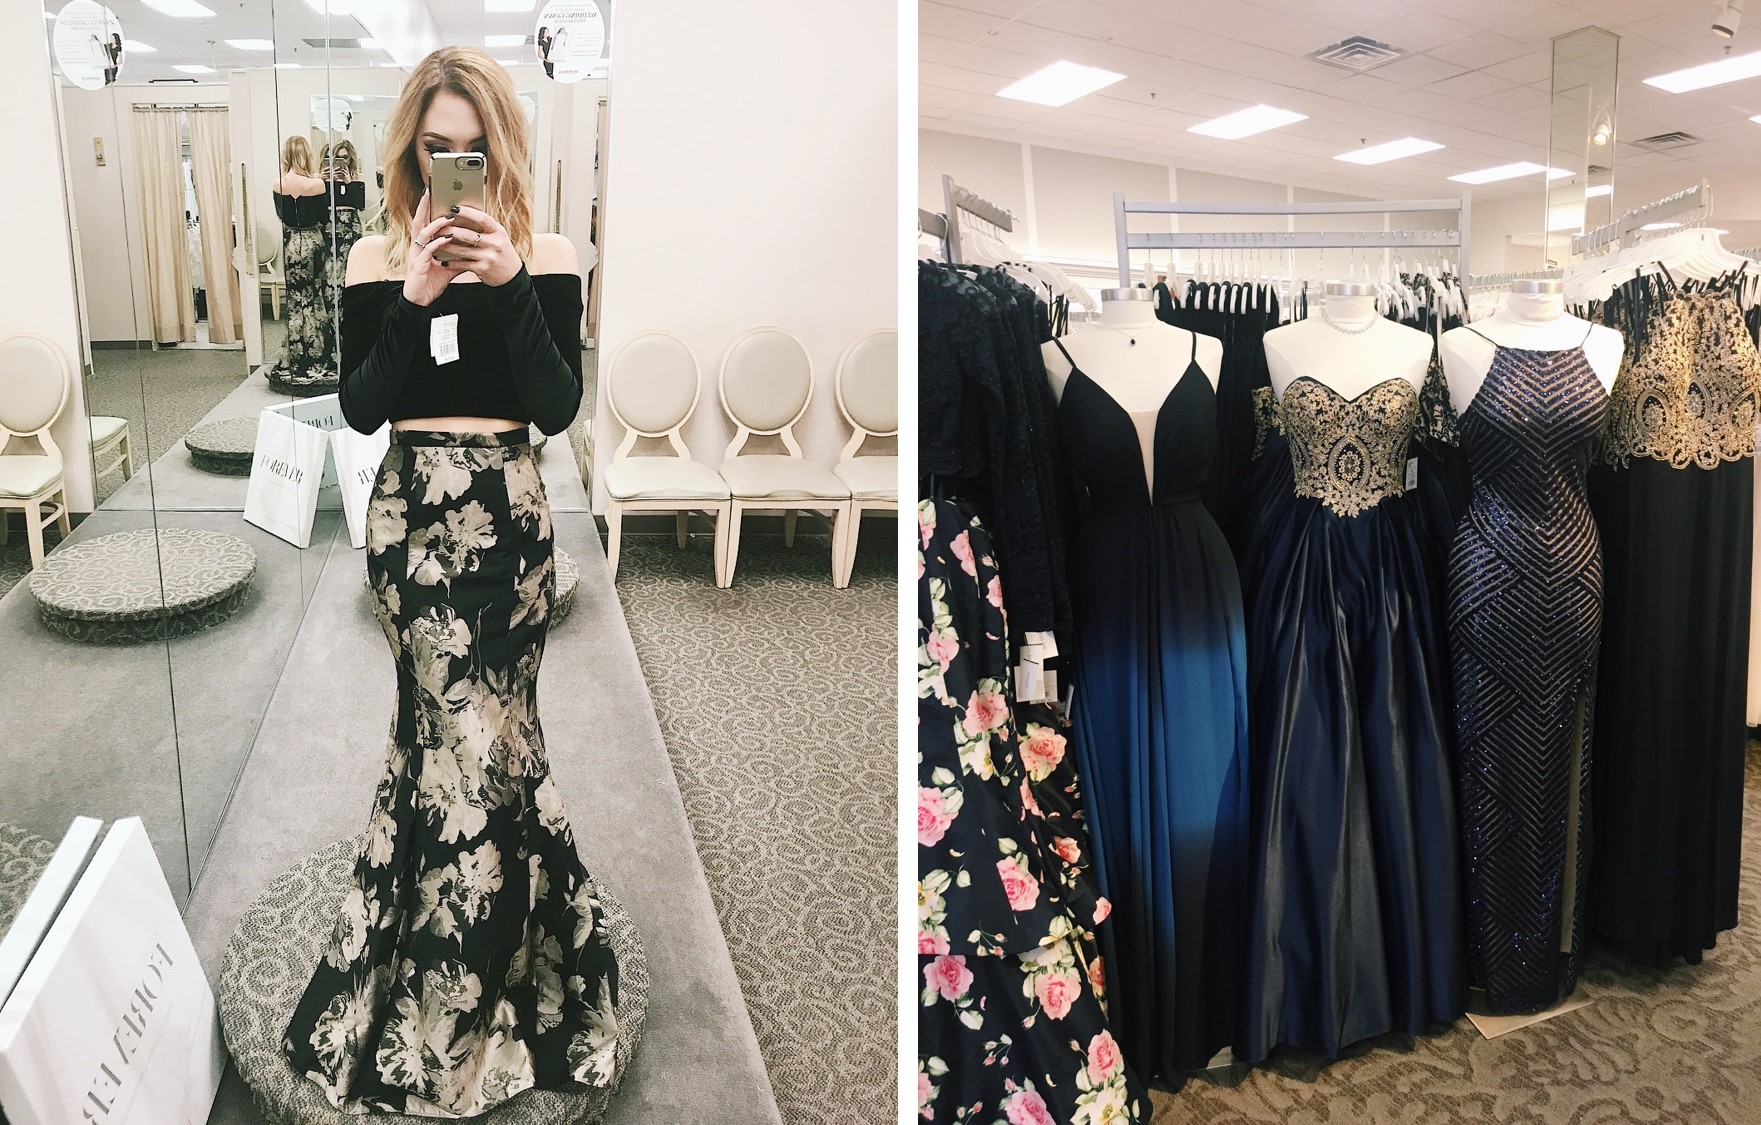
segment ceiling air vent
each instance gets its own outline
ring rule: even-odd
[[[1639,147],[1656,150],[1679,148],[1699,143],[1701,138],[1683,131],[1671,131],[1636,140],[1631,143]]]
[[[1604,176],[1610,174],[1610,168],[1606,166],[1594,164],[1589,164],[1586,172],[1592,177],[1599,176]]]
[[[1335,44],[1323,48],[1305,57],[1340,68],[1356,72],[1364,72],[1404,56],[1410,52],[1361,36],[1353,36]]]

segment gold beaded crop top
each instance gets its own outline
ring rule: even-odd
[[[1390,377],[1350,399],[1309,376],[1299,376],[1287,386],[1281,399],[1274,399],[1268,387],[1256,392],[1262,443],[1266,426],[1278,428],[1287,438],[1297,496],[1314,498],[1340,516],[1353,517],[1392,496],[1404,495],[1407,452],[1420,418],[1419,392],[1407,379]]]

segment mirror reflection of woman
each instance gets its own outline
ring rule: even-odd
[[[388,125],[383,153],[388,234],[361,237],[350,257],[342,310],[342,412],[352,429],[370,434],[390,420],[392,437],[368,504],[366,560],[374,607],[397,664],[398,703],[391,742],[341,916],[285,1031],[284,1048],[295,1071],[318,1083],[336,1108],[440,1116],[477,1115],[529,1088],[575,1090],[613,1084],[618,966],[605,932],[599,889],[582,865],[548,764],[536,705],[536,683],[555,595],[552,520],[527,427],[561,434],[574,418],[581,399],[581,282],[572,245],[560,235],[534,233],[526,122],[509,75],[482,50],[453,46],[432,53],[411,72]],[[486,159],[485,205],[434,215],[427,183],[433,152],[480,152]]]
[[[335,300],[329,278],[329,222],[331,215],[327,181],[315,175],[313,149],[305,137],[291,134],[282,142],[280,175],[273,185],[273,203],[282,225],[284,282],[287,331],[284,353],[266,372],[271,388],[281,393],[312,395],[333,392],[337,384],[335,361]]]
[[[346,283],[346,265],[353,247],[363,233],[362,212],[365,206],[365,184],[359,173],[359,159],[352,141],[344,139],[333,144],[326,143],[321,154],[321,171],[332,197],[334,224],[328,249],[328,277],[333,293],[332,302],[339,301],[341,291]]]

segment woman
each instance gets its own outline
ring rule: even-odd
[[[266,372],[272,389],[279,392],[309,395],[328,393],[336,388],[334,310],[336,306],[328,285],[327,225],[330,213],[327,182],[314,173],[314,155],[308,139],[297,134],[286,137],[281,150],[281,174],[273,185],[273,202],[282,226],[282,256],[286,296],[287,334],[283,357]]]
[[[428,56],[413,70],[387,127],[387,235],[362,237],[350,257],[343,307],[341,410],[353,429],[371,434],[389,419],[394,431],[369,504],[367,561],[375,609],[397,664],[398,703],[387,761],[340,919],[285,1033],[284,1052],[340,1109],[445,1116],[477,1115],[525,1090],[606,1086],[612,1082],[617,969],[590,878],[578,857],[556,785],[549,775],[534,693],[555,589],[551,520],[527,425],[560,434],[574,418],[581,396],[580,283],[572,247],[561,235],[533,235],[525,119],[508,75],[481,50],[450,46]],[[430,153],[473,150],[487,156],[487,209],[432,216],[426,184]],[[440,339],[444,323],[456,324],[456,357]]]
[[[336,302],[346,282],[346,266],[355,244],[362,235],[362,211],[366,206],[365,185],[358,173],[359,158],[353,143],[345,139],[333,144],[326,143],[322,151],[321,169],[332,198],[334,227],[328,248],[327,275],[331,289],[331,301]]]

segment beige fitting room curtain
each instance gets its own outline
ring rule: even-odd
[[[193,289],[190,270],[179,127],[180,110],[136,107],[133,118],[134,143],[145,246],[145,263],[152,337],[158,343],[192,342],[197,339]]]
[[[234,215],[231,196],[228,110],[222,108],[189,109],[188,114],[191,162],[200,225],[210,343],[230,344],[242,340],[240,289],[233,245]]]

